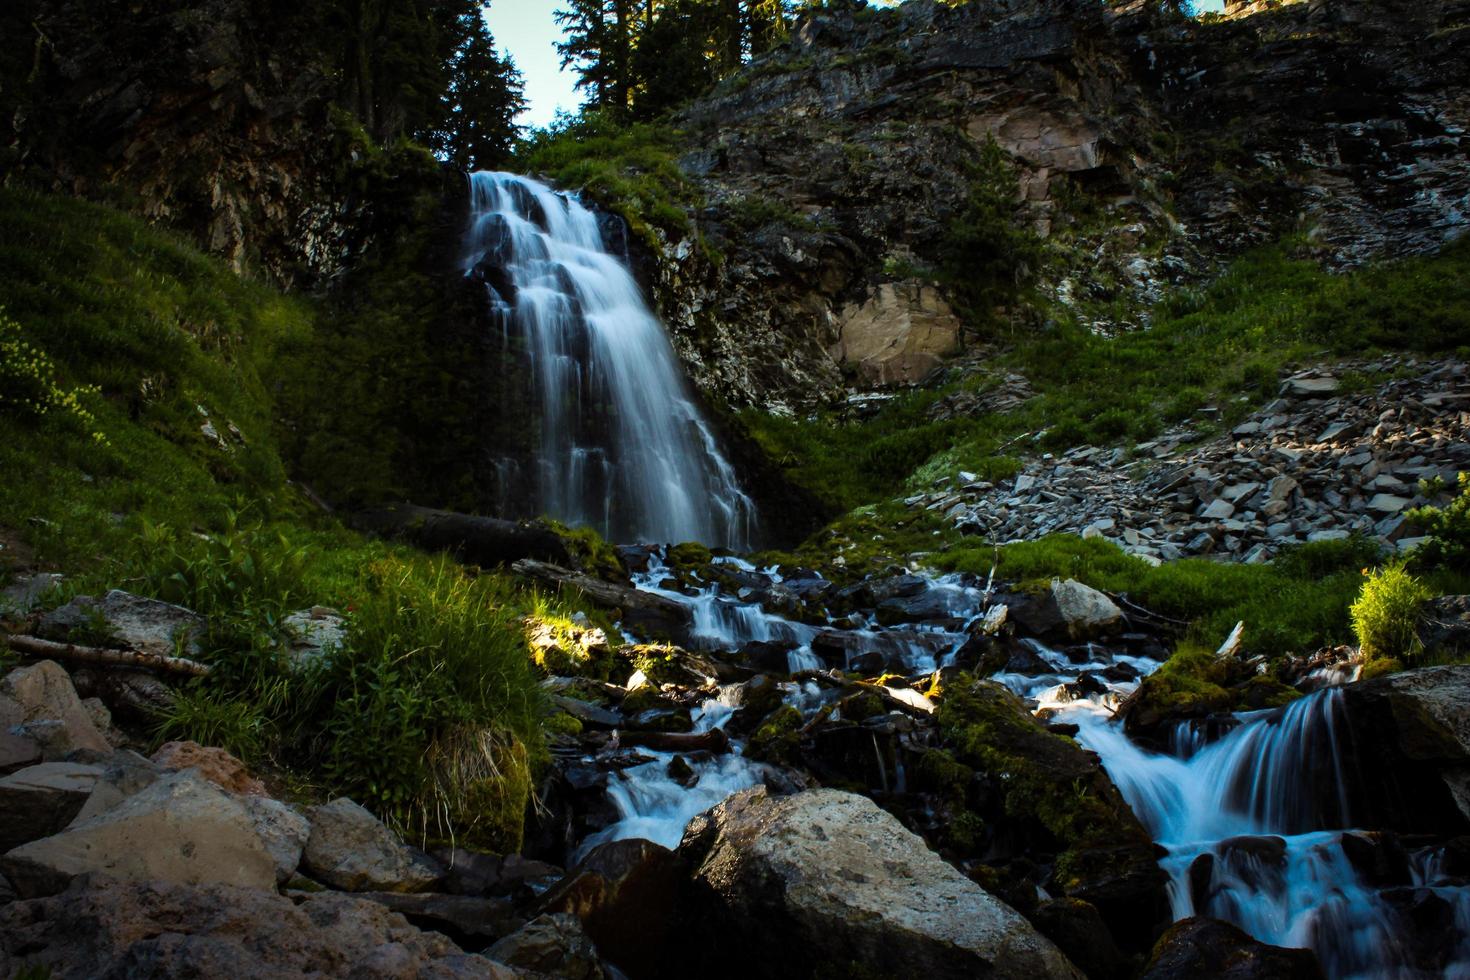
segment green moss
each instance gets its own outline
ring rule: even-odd
[[[1001,788],[1006,816],[1024,826],[1034,824],[1049,833],[1064,853],[1147,843],[1147,837],[1108,780],[1072,741],[1045,731],[1014,695],[997,685],[962,676],[949,684],[936,715],[942,743],[956,762],[987,776],[993,785]],[[941,763],[935,765],[953,779],[955,771]]]
[[[1421,609],[1432,593],[1400,565],[1391,565],[1369,574],[1363,584],[1360,595],[1351,607],[1353,626],[1365,661],[1395,659],[1412,665],[1418,659],[1422,649],[1417,633]]]
[[[686,572],[702,569],[710,564],[714,557],[709,548],[699,542],[687,542],[668,548],[666,562],[668,566],[678,572]]]
[[[791,765],[795,760],[800,750],[800,737],[803,721],[800,711],[789,705],[785,705],[774,712],[763,721],[749,741],[745,754],[748,758],[780,765]]]
[[[626,579],[627,571],[615,547],[607,542],[593,527],[572,528],[548,518],[541,518],[542,522],[561,538],[577,566],[584,571],[594,576],[614,581]]]
[[[678,703],[667,697],[653,684],[644,684],[628,693],[621,705],[624,715],[631,716],[654,710],[667,710],[676,707]]]
[[[583,724],[579,719],[563,711],[557,711],[548,716],[542,723],[543,731],[549,736],[561,735],[572,736],[580,735],[583,731]]]
[[[920,790],[936,794],[954,803],[963,804],[974,777],[974,772],[970,767],[958,762],[950,752],[942,749],[934,749],[924,754],[920,761],[917,774],[917,785]]]

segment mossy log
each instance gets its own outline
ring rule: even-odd
[[[555,564],[523,558],[512,565],[513,572],[552,584],[577,590],[590,600],[605,607],[621,610],[624,622],[649,630],[674,635],[684,632],[692,622],[692,612],[689,607],[660,595],[581,574]]]
[[[531,558],[568,564],[573,558],[564,539],[548,526],[533,522],[518,522],[422,507],[411,504],[399,504],[355,515],[351,523],[363,530],[404,541],[424,549],[449,551],[461,560],[487,567],[511,564],[521,559]]]

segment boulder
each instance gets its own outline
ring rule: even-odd
[[[76,876],[96,871],[117,877],[194,884],[226,884],[268,889],[276,887],[275,863],[241,802],[190,771],[166,775],[113,808],[55,835],[23,845],[0,857],[0,868],[25,898],[57,894]]]
[[[1042,901],[1029,916],[1030,921],[1091,979],[1103,980],[1128,976],[1130,964],[1118,946],[1097,908],[1089,903],[1075,898],[1059,898]]]
[[[312,827],[307,818],[285,803],[265,796],[247,795],[241,799],[256,833],[274,861],[277,882],[283,884],[296,873]]]
[[[544,894],[536,909],[546,913],[569,913],[577,916],[603,956],[633,976],[653,976],[665,955],[669,934],[676,926],[683,867],[672,851],[651,841],[632,838],[603,843],[594,848],[564,879]]]
[[[1014,608],[1010,615],[1025,629],[1036,636],[1087,640],[1115,631],[1121,624],[1123,616],[1118,606],[1104,593],[1071,579],[1053,581],[1048,592],[1029,603]]]
[[[31,766],[0,779],[0,853],[61,831],[81,810],[103,771],[100,766],[60,762],[52,762]]]
[[[1281,948],[1261,943],[1234,926],[1218,920],[1201,917],[1193,917],[1176,922],[1158,941],[1140,980],[1196,980],[1207,977],[1228,978],[1232,980],[1323,980],[1323,973],[1315,955],[1310,950]]]
[[[1355,775],[1350,791],[1362,812],[1357,815],[1359,824],[1404,832],[1460,834],[1470,830],[1470,664],[1414,669],[1350,685],[1342,690],[1349,738],[1342,740],[1346,753],[1342,770]]]
[[[865,796],[821,788],[774,800],[761,786],[735,795],[690,823],[678,852],[692,869],[697,920],[709,924],[709,955],[718,972],[804,978],[820,968],[836,972],[860,970],[876,975],[1019,978],[1083,976],[1056,947],[1014,911],[927,849],[923,841]]]
[[[43,617],[38,626],[38,634],[52,639],[108,646],[120,646],[155,655],[197,657],[201,651],[196,638],[204,632],[205,622],[201,616],[183,607],[113,589],[100,600],[90,596],[79,596]],[[98,642],[101,637],[86,635],[100,631],[106,634],[105,642]]]
[[[243,763],[222,748],[202,746],[192,741],[171,741],[163,744],[151,757],[153,762],[165,770],[177,771],[193,767],[199,775],[229,792],[237,794],[261,796],[267,795],[264,784],[250,774]]]
[[[281,977],[358,977],[378,980],[511,978],[518,975],[483,957],[464,953],[447,936],[421,931],[379,903],[332,892],[299,896],[296,901],[268,890],[225,885],[112,879],[88,876],[60,895],[0,906],[0,975],[11,976],[25,967],[59,977],[145,976],[155,978],[229,977],[233,980],[274,980]]]
[[[110,754],[111,747],[83,705],[66,671],[53,661],[42,661],[33,665],[13,670],[0,681],[0,731],[25,726],[30,737],[40,744],[45,758],[52,761],[80,748]]]
[[[41,601],[46,595],[59,587],[63,579],[62,575],[54,573],[36,573],[27,575],[19,575],[0,591],[0,619],[19,619],[28,615],[40,605]]]
[[[302,867],[313,877],[334,888],[349,891],[413,892],[427,890],[443,877],[442,869],[407,847],[366,809],[346,798],[339,798],[310,811],[311,831],[303,853]]]

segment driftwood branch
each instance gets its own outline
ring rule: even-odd
[[[192,676],[206,676],[212,671],[210,666],[188,659],[127,650],[91,647],[51,641],[24,635],[6,635],[3,639],[11,648],[25,655],[107,666],[140,668]]]
[[[689,733],[622,731],[618,733],[618,743],[623,746],[648,748],[658,751],[684,752],[709,751],[715,754],[725,754],[731,751],[731,744],[728,736],[721,729],[715,728],[701,733]]]

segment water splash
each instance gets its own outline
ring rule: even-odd
[[[524,476],[534,492],[534,510],[576,525],[592,525],[612,540],[669,542],[696,541],[733,548],[750,547],[757,513],[687,391],[671,343],[622,259],[607,250],[597,218],[573,196],[557,193],[543,183],[507,173],[478,172],[471,175],[471,222],[462,263],[466,275],[479,270],[507,348],[513,337],[523,341],[530,360],[539,406],[539,449],[534,473]],[[502,478],[515,477],[514,466],[500,467]]]

